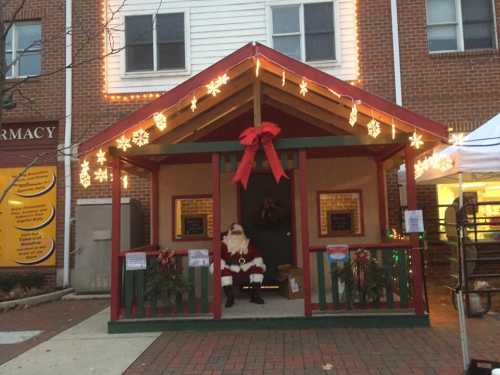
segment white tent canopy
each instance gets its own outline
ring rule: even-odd
[[[437,168],[433,167],[427,168],[416,178],[417,184],[428,184],[449,183],[458,182],[460,175],[463,181],[471,181],[496,179],[500,179],[500,114],[497,115],[475,130],[463,138],[463,145],[451,146],[435,151],[434,158],[448,163],[448,168]],[[405,170],[403,164],[398,174],[398,179],[401,185],[405,183]]]

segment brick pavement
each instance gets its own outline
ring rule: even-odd
[[[0,313],[0,331],[39,330],[43,331],[41,334],[29,340],[16,344],[12,344],[0,345],[0,364],[4,363],[61,332],[79,323],[97,312],[102,310],[109,304],[108,300],[62,300],[36,306],[22,310],[14,310],[3,313]]]
[[[461,374],[461,355],[456,314],[448,303],[449,298],[443,294],[433,294],[431,298],[432,327],[427,328],[290,330],[268,331],[197,332],[165,332],[126,370],[125,375],[182,374],[238,375],[297,374],[344,374],[348,375],[363,374],[415,374],[452,375]],[[472,357],[500,361],[500,317],[496,315],[481,319],[468,320]],[[330,363],[331,370],[322,369]]]

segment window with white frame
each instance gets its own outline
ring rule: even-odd
[[[273,48],[295,59],[306,61],[332,61],[336,59],[334,12],[334,4],[332,0],[327,2],[305,3],[301,4],[276,6],[271,7],[272,17],[272,38]]]
[[[42,46],[41,33],[41,26],[40,22],[18,22],[10,24],[6,24],[4,28],[8,28],[8,32],[5,41],[5,77],[10,78],[34,76],[41,74],[41,50]]]
[[[477,49],[496,48],[495,28],[493,4],[492,0],[427,0],[427,18],[428,40],[429,49],[431,52],[454,51],[460,51]]]
[[[126,72],[160,71],[177,70],[186,70],[185,24],[184,13],[168,13],[169,14],[125,16],[125,66]]]

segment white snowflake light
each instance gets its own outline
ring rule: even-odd
[[[350,114],[349,123],[351,127],[354,127],[356,124],[357,120],[358,112],[356,104],[353,104],[352,109]]]
[[[215,80],[211,81],[207,86],[206,84],[207,92],[208,94],[214,96],[214,97],[219,93],[221,92],[220,88],[221,86],[226,84],[229,80],[229,78],[227,74],[223,74],[225,75],[220,76]]]
[[[106,161],[106,154],[101,148],[97,153],[96,155],[97,159],[97,163],[100,165],[103,165]]]
[[[371,119],[367,125],[368,133],[368,135],[374,138],[377,138],[379,134],[380,136],[381,131],[380,127],[380,123],[374,119]]]
[[[417,134],[417,133],[418,132],[414,131],[413,135],[409,137],[409,139],[411,142],[411,147],[413,147],[418,150],[424,143],[422,139],[422,135]]]
[[[464,134],[462,133],[452,133],[448,142],[454,146],[463,146],[464,142]]]
[[[191,100],[191,104],[190,108],[193,113],[197,108],[197,99],[194,95],[193,98]]]
[[[260,59],[258,59],[256,60],[255,75],[257,77],[259,77],[260,72],[260,68],[261,64]]]
[[[133,143],[140,147],[141,147],[149,143],[149,134],[146,130],[142,129],[139,129],[133,133],[132,140]]]
[[[108,172],[106,168],[99,168],[98,170],[94,172],[94,179],[101,183],[107,181],[108,179]]]
[[[153,119],[155,124],[157,128],[161,131],[165,130],[167,127],[167,117],[162,113],[158,113],[160,112],[153,114]]]
[[[283,69],[282,74],[282,87],[284,87],[286,83],[286,73]]]
[[[307,94],[308,90],[308,85],[306,81],[304,80],[302,80],[299,86],[300,88],[300,95],[305,96]]]
[[[128,189],[129,184],[128,175],[124,174],[126,175],[123,175],[121,179],[122,181],[122,186],[124,189]]]
[[[393,141],[396,137],[396,128],[394,123],[392,123],[392,127],[391,131],[392,139]]]
[[[91,184],[91,177],[89,173],[90,168],[89,166],[89,162],[85,159],[81,164],[81,169],[79,179],[80,177],[80,183],[85,189],[89,187]]]
[[[127,151],[128,149],[132,147],[130,138],[126,138],[123,134],[119,139],[116,140],[117,144],[117,148],[122,150],[123,151]]]

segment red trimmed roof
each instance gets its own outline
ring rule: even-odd
[[[441,139],[447,139],[448,132],[445,126],[415,113],[337,78],[304,63],[291,58],[259,43],[249,43],[216,63],[167,92],[157,99],[135,111],[81,144],[78,152],[83,155],[107,143],[111,142],[136,124],[149,118],[155,113],[173,105],[199,87],[205,85],[215,77],[222,75],[228,70],[248,59],[261,56],[283,68],[318,84],[329,88],[341,95],[354,98],[378,111],[388,114],[418,129]]]

